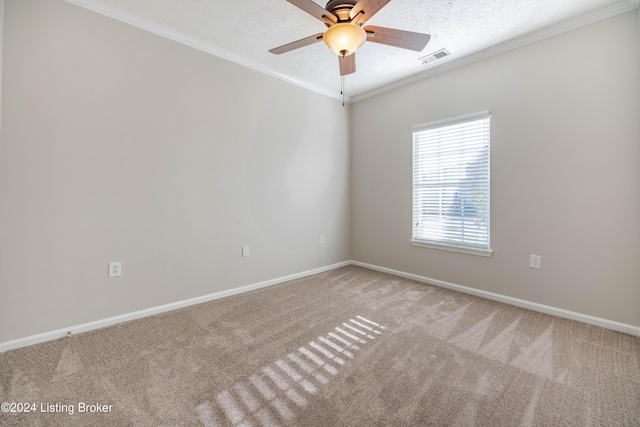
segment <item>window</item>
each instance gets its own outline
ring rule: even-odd
[[[413,245],[486,256],[491,256],[489,233],[490,147],[490,116],[489,112],[475,114],[413,127],[413,229],[411,241]]]

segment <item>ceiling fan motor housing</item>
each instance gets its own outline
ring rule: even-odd
[[[340,22],[349,22],[351,19],[350,14],[351,10],[357,2],[357,0],[331,0],[326,4],[325,9],[330,12],[337,16]]]

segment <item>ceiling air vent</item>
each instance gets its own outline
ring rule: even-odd
[[[422,64],[428,64],[444,58],[449,55],[449,52],[445,49],[441,49],[419,59],[420,60]]]

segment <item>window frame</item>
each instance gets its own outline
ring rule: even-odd
[[[411,227],[411,245],[415,246],[487,257],[491,257],[493,253],[491,247],[490,230],[490,207],[491,203],[490,192],[490,183],[491,125],[491,114],[489,110],[451,118],[418,125],[412,126],[412,195],[411,214],[412,218]],[[417,238],[414,234],[416,203],[416,133],[432,129],[444,127],[462,123],[482,120],[489,119],[488,125],[489,131],[487,161],[488,174],[487,179],[487,224],[486,228],[487,238],[486,246],[479,246],[468,244],[460,244],[444,241]]]

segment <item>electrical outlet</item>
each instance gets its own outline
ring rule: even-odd
[[[530,267],[533,268],[540,269],[541,267],[541,256],[537,255],[530,255]]]
[[[249,246],[243,246],[242,249],[242,257],[248,257],[250,253],[249,250]]]
[[[320,235],[319,240],[319,244],[321,245],[325,244],[325,237],[324,235]]]
[[[121,262],[111,262],[107,265],[109,265],[108,276],[110,278],[116,277],[120,277],[121,275],[121,268],[122,270]]]

